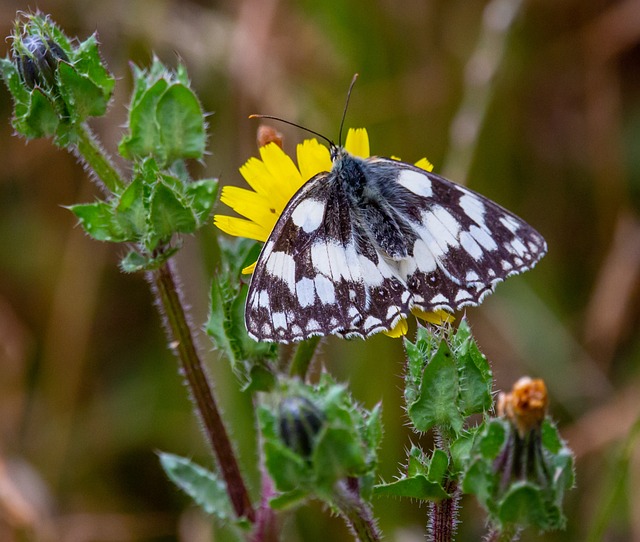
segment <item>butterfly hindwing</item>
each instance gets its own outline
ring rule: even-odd
[[[543,238],[525,222],[485,197],[436,175],[402,162],[376,157],[363,160],[340,150],[331,172],[319,174],[305,184],[288,203],[260,254],[248,294],[245,317],[249,335],[259,340],[291,342],[317,335],[335,334],[345,337],[364,337],[391,328],[414,308],[427,312],[442,309],[452,312],[464,306],[476,305],[505,277],[530,269],[545,253],[546,245]]]

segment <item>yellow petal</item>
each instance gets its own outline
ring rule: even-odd
[[[254,272],[257,262],[257,261],[252,264],[242,269],[241,273],[244,274],[251,274]]]
[[[285,199],[285,205],[304,182],[300,173],[293,161],[282,149],[273,143],[260,147],[259,151],[262,159],[273,180],[273,186],[269,187],[270,193],[277,193]]]
[[[268,199],[262,195],[252,191],[233,186],[226,186],[222,188],[221,198],[221,202],[230,207],[239,214],[263,227],[266,231],[271,231],[275,225],[279,214]]]
[[[347,135],[344,147],[350,154],[364,158],[370,157],[370,151],[368,134],[365,128],[360,128],[356,129],[349,129]]]
[[[425,158],[421,159],[415,163],[415,167],[416,166],[431,173],[434,167],[432,163],[431,163]]]
[[[309,139],[297,145],[297,160],[301,175],[305,182],[317,174],[323,172],[331,170],[332,164],[329,150],[325,146],[320,144],[316,139]]]
[[[214,215],[214,224],[220,229],[229,235],[253,239],[263,242],[266,242],[270,232],[263,227],[256,223],[245,219],[223,215]]]
[[[392,338],[398,338],[405,335],[408,331],[408,323],[406,319],[402,318],[391,330],[382,332],[386,335]]]
[[[410,310],[416,317],[436,325],[441,325],[445,323],[449,323],[454,321],[455,317],[449,313],[443,310],[439,310],[432,312],[426,312],[416,308]]]

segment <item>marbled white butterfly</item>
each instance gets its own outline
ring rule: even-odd
[[[475,192],[437,175],[400,161],[378,157],[362,159],[329,142],[333,165],[331,171],[318,174],[303,185],[286,206],[262,249],[252,277],[246,304],[245,319],[249,335],[256,340],[288,343],[315,336],[332,334],[347,338],[368,336],[391,329],[414,308],[427,312],[438,310],[453,312],[463,307],[477,305],[504,279],[532,268],[546,254],[546,244],[542,236],[524,221],[492,201]]]

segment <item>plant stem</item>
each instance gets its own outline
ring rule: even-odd
[[[297,348],[292,361],[289,372],[290,376],[298,376],[304,381],[311,361],[321,338],[319,337],[313,337],[300,343]]]
[[[106,194],[121,192],[125,185],[120,174],[113,163],[85,122],[76,129],[78,139],[73,149],[74,153],[92,175],[92,176]]]
[[[357,486],[352,488],[344,481],[340,481],[334,486],[333,503],[337,508],[351,531],[360,542],[379,542],[381,539],[381,534],[376,524],[370,507],[361,499]]]
[[[184,305],[173,274],[171,261],[156,270],[148,273],[147,277],[156,295],[158,308],[164,317],[165,328],[170,339],[170,346],[179,358],[182,372],[185,378],[198,414],[204,425],[205,432],[215,453],[231,502],[238,517],[245,517],[254,522],[255,514],[229,438],[215,400],[207,373],[195,347],[194,338],[183,307]]]
[[[429,502],[429,511],[428,534],[427,540],[430,542],[453,542],[457,528],[458,520],[459,502],[461,495],[459,490],[455,481],[449,481],[444,487],[447,492],[452,496],[447,499],[444,499],[438,502]]]

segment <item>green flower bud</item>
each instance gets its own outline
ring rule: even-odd
[[[20,40],[20,46],[14,47],[14,54],[17,67],[20,75],[25,85],[32,89],[37,86],[51,88],[56,84],[56,74],[60,60],[68,61],[68,57],[61,47],[51,39],[46,39],[37,35],[29,35]]]
[[[324,415],[320,409],[307,398],[300,396],[291,396],[282,400],[279,409],[279,432],[282,440],[288,448],[305,458],[309,458],[312,454],[315,438],[320,431],[325,421]]]

